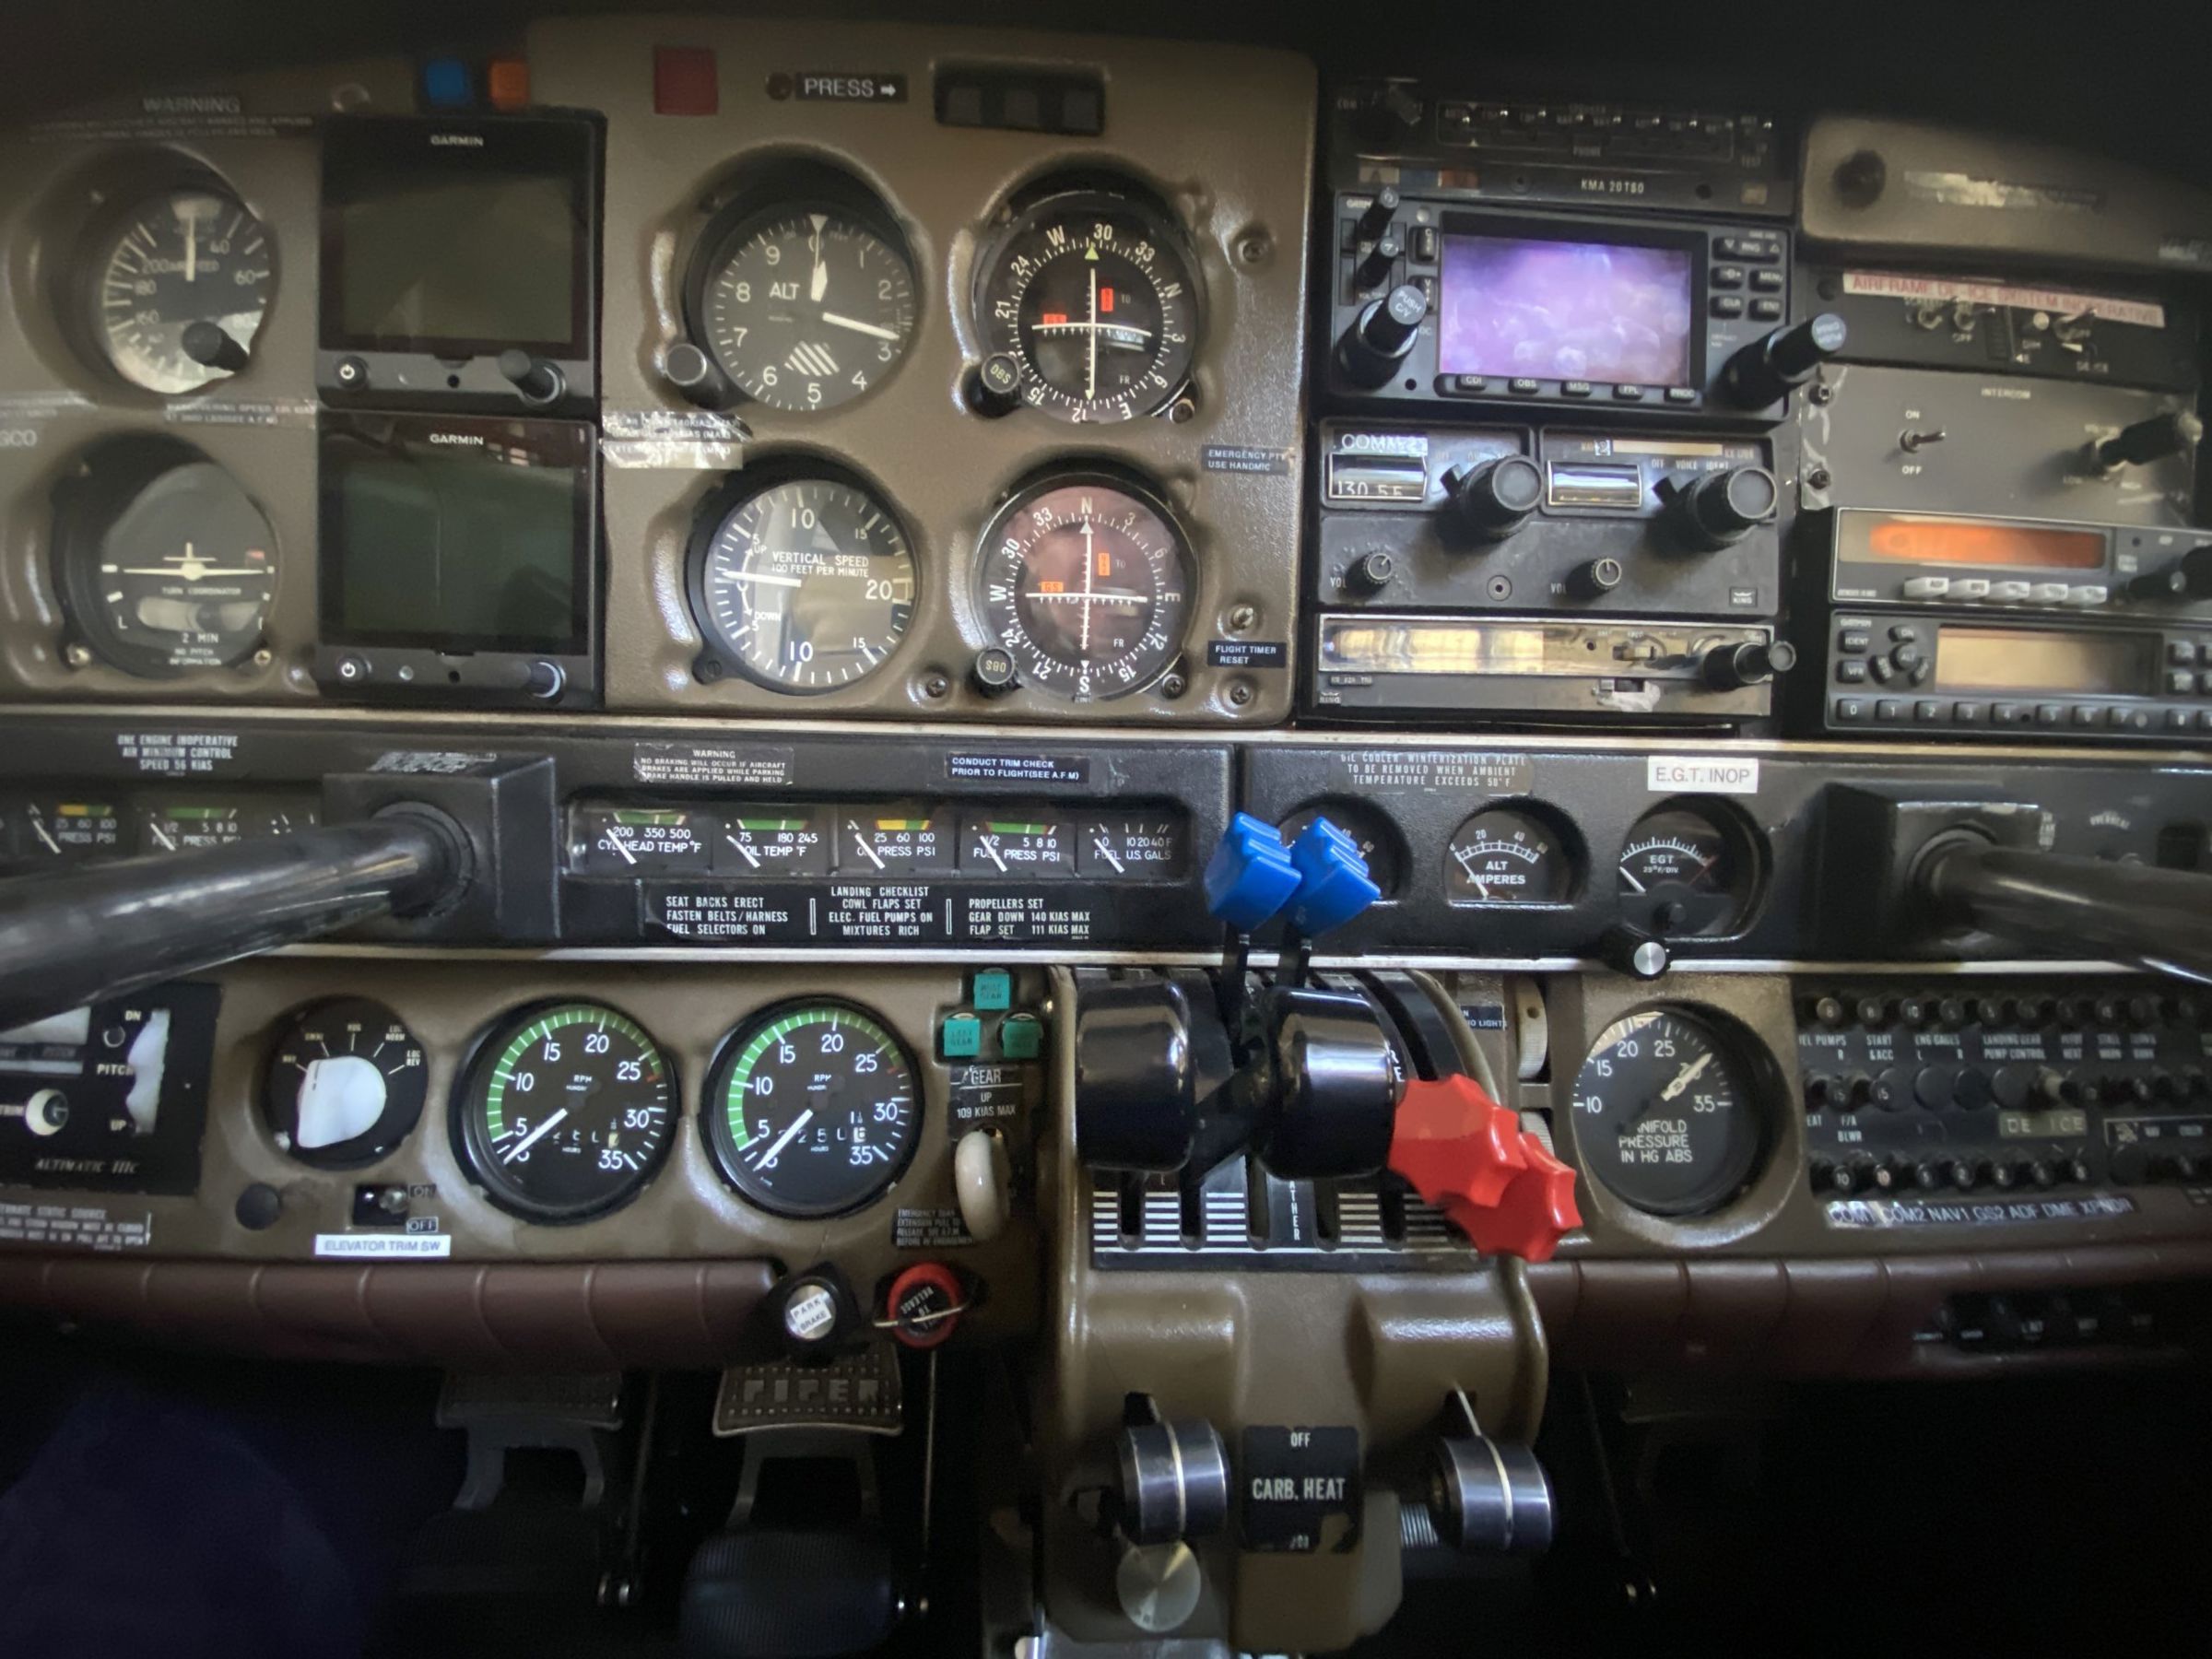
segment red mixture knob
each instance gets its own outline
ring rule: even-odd
[[[1408,1084],[1398,1110],[1387,1166],[1408,1181],[1423,1199],[1441,1210],[1486,1254],[1513,1254],[1536,1263],[1550,1260],[1562,1235],[1582,1224],[1573,1195],[1574,1175],[1535,1135],[1520,1130],[1516,1115],[1492,1100],[1473,1079],[1463,1075]]]

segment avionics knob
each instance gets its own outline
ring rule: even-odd
[[[1657,488],[1678,540],[1696,549],[1712,552],[1740,540],[1753,528],[1772,519],[1781,495],[1773,474],[1759,466],[1739,466],[1700,476],[1684,484],[1669,477]]]
[[[1543,500],[1543,475],[1532,461],[1518,455],[1506,455],[1467,466],[1455,466],[1443,476],[1451,507],[1464,526],[1488,540],[1503,539],[1524,525]]]
[[[1412,349],[1429,305],[1425,292],[1414,284],[1401,284],[1382,298],[1368,302],[1337,346],[1337,359],[1346,375],[1359,385],[1378,386],[1389,380]]]
[[[1395,572],[1395,560],[1387,550],[1373,549],[1360,556],[1346,570],[1342,585],[1352,591],[1368,594],[1379,593],[1388,586]]]
[[[1836,356],[1846,343],[1847,328],[1844,319],[1834,312],[1824,312],[1804,322],[1776,329],[1738,350],[1723,370],[1723,385],[1735,402],[1747,408],[1761,408],[1785,396],[1790,390],[1810,379],[1820,366]]]
[[[535,405],[549,404],[559,399],[565,389],[565,379],[559,368],[552,362],[518,348],[511,348],[500,353],[496,360],[499,372],[513,385],[525,402]]]
[[[1401,204],[1400,193],[1394,187],[1386,185],[1378,189],[1370,205],[1362,213],[1356,224],[1356,236],[1362,241],[1378,241],[1391,224]]]
[[[2111,472],[2127,465],[2141,465],[2183,453],[2194,447],[2203,436],[2203,422],[2194,413],[2183,410],[2151,417],[2124,428],[2122,431],[2091,446],[2093,461],[2100,470]]]
[[[2212,594],[2212,546],[2196,548],[2168,565],[2135,577],[2121,590],[2127,598],[2148,602],[2182,602]]]
[[[1625,576],[1625,571],[1618,560],[1610,557],[1603,557],[1587,562],[1572,571],[1567,578],[1567,587],[1574,595],[1587,599],[1597,598],[1619,586]]]
[[[1794,646],[1783,641],[1750,641],[1712,648],[1702,660],[1701,674],[1706,684],[1715,689],[1731,690],[1763,683],[1794,666],[1797,654]]]
[[[1383,236],[1376,241],[1355,270],[1355,285],[1361,291],[1371,290],[1388,281],[1404,252],[1402,243],[1394,236]]]

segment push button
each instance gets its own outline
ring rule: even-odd
[[[1004,969],[979,970],[973,976],[971,987],[971,1002],[979,1011],[1005,1011],[1012,1006],[1012,975]]]
[[[1035,1015],[1024,1012],[1009,1015],[999,1022],[998,1034],[1000,1053],[1005,1059],[1011,1061],[1025,1061],[1037,1059],[1041,1053],[1043,1026]]]
[[[1744,317],[1746,311],[1746,302],[1743,297],[1737,294],[1716,294],[1712,297],[1709,302],[1711,314],[1716,319],[1730,320]]]
[[[1749,314],[1754,320],[1764,322],[1780,322],[1783,315],[1783,301],[1770,298],[1755,298],[1749,303]]]
[[[946,1017],[939,1027],[939,1051],[942,1058],[948,1060],[976,1058],[982,1051],[982,1020],[972,1013],[957,1013]]]
[[[1868,678],[1868,668],[1865,661],[1854,658],[1847,658],[1838,661],[1835,666],[1835,679],[1839,684],[1864,684]]]
[[[1746,275],[1744,267],[1738,265],[1721,265],[1712,266],[1710,276],[1710,287],[1714,289],[1740,289],[1745,286]]]
[[[1757,269],[1749,273],[1750,287],[1754,292],[1775,294],[1782,292],[1784,285],[1784,276],[1779,269]]]
[[[1535,378],[1523,377],[1514,377],[1509,383],[1509,390],[1513,394],[1521,395],[1534,395],[1541,391],[1541,382]]]
[[[1646,397],[1646,389],[1641,385],[1622,383],[1614,385],[1612,394],[1616,401],[1628,402],[1641,402]]]

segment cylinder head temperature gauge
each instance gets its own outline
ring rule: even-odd
[[[421,1117],[427,1088],[427,1065],[421,1044],[394,1013],[376,1001],[348,996],[321,1003],[303,1010],[288,1024],[271,1055],[263,1094],[264,1113],[278,1147],[300,1161],[323,1169],[353,1169],[390,1154],[414,1129]]]
[[[652,1037],[626,1016],[605,1005],[571,1001],[525,1009],[500,1021],[483,1040],[465,1075],[454,1106],[453,1136],[461,1161],[494,1205],[529,1220],[582,1220],[629,1203],[651,1182],[669,1148],[677,1108],[673,1071]]]
[[[923,1114],[917,1071],[900,1041],[874,1016],[850,1004],[811,999],[769,1010],[744,1025],[729,1039],[709,1078],[700,1111],[710,1149],[723,1174],[742,1196],[778,1216],[807,1219],[844,1214],[874,1202],[893,1185],[912,1157]]]

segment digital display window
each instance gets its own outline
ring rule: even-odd
[[[1986,566],[2028,570],[2099,571],[2105,565],[2106,540],[2104,532],[1980,520],[1873,513],[1846,513],[1838,536],[1839,556],[1850,562]]]
[[[1945,690],[2007,690],[2103,696],[2140,696],[2153,693],[2159,642],[2153,636],[1955,627],[1947,624],[1938,631],[1936,656],[1936,681]]]
[[[1668,387],[1692,384],[1695,298],[1691,253],[1680,248],[1483,235],[1447,234],[1442,238],[1439,361],[1441,373],[1627,383]]]

